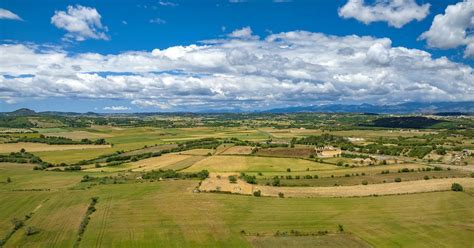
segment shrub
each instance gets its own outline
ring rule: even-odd
[[[340,232],[344,232],[344,228],[343,225],[339,224],[338,225],[338,231]]]
[[[237,182],[237,178],[234,176],[232,175],[227,178],[229,178],[229,182],[232,183],[236,183]]]
[[[407,168],[404,168],[400,171],[403,172],[409,172],[411,171]]]
[[[278,176],[276,176],[273,178],[272,185],[273,186],[280,186],[280,180]]]
[[[339,166],[343,166],[343,164],[344,166],[343,161],[338,161],[336,165]]]
[[[37,233],[39,233],[39,229],[38,229],[34,227],[28,226],[30,227],[26,227],[25,232],[26,235],[28,236],[33,235]]]
[[[474,177],[474,173],[473,171],[470,175],[473,179]]]
[[[463,189],[462,185],[461,185],[457,183],[453,183],[451,187],[451,190],[454,191],[463,191]]]
[[[15,230],[17,230],[23,226],[24,224],[25,223],[21,220],[15,218],[14,217],[11,221],[13,225]]]
[[[424,178],[424,180],[429,180],[429,176],[425,175]]]
[[[250,184],[256,184],[256,176],[254,176],[246,175],[245,173],[241,173],[241,178],[245,181]]]
[[[291,172],[291,169],[289,168],[288,167],[286,171],[288,172]]]
[[[6,181],[8,183],[12,182],[11,178],[9,176]]]
[[[368,185],[368,181],[367,180],[363,180],[362,183],[362,185]]]
[[[279,191],[278,195],[280,198],[284,198],[284,193],[280,192]]]
[[[396,182],[400,182],[403,180],[399,177],[398,177],[393,180]]]
[[[255,191],[254,190],[253,195],[256,197],[260,197],[261,195],[261,191],[259,190]]]

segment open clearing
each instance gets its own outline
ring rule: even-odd
[[[127,168],[132,169],[138,171],[142,171],[155,170],[162,169],[168,166],[172,166],[189,158],[194,157],[190,155],[167,154],[166,154],[161,156],[146,159],[131,163],[129,167]]]
[[[8,143],[0,144],[0,153],[18,152],[23,148],[27,150],[25,151],[32,152],[55,151],[75,150],[98,149],[110,148],[110,145],[76,145],[52,145],[40,143],[25,143],[22,142],[18,143]]]
[[[277,197],[280,192],[287,197],[349,197],[360,196],[383,195],[388,195],[442,191],[450,190],[452,183],[460,183],[463,187],[470,188],[474,188],[474,178],[457,178],[439,179],[411,181],[407,182],[364,185],[345,186],[325,187],[277,187],[249,184],[241,180],[236,183],[230,183],[228,179],[225,175],[218,178],[217,174],[212,174],[209,178],[204,180],[200,186],[200,190],[209,192],[212,191],[219,191],[250,195],[255,191],[260,190],[263,196],[273,196]]]
[[[290,236],[276,237],[272,235],[262,236],[252,236],[248,237],[248,241],[249,240],[253,247],[260,248],[267,248],[290,247],[347,247],[356,248],[371,247],[369,244],[348,234],[331,234],[333,235],[313,236]]]
[[[251,154],[252,150],[252,147],[248,146],[235,146],[231,147],[219,154],[224,155],[246,155]]]
[[[148,183],[99,185],[88,190],[71,190],[54,188],[46,182],[39,183],[45,187],[50,187],[52,191],[11,191],[11,186],[0,185],[0,201],[7,204],[0,204],[0,233],[4,233],[12,226],[8,221],[14,217],[20,218],[42,204],[26,225],[41,229],[40,234],[25,236],[23,227],[7,242],[6,247],[71,247],[76,238],[78,225],[86,210],[90,197],[97,196],[99,200],[79,247],[156,247],[156,243],[164,247],[267,247],[263,239],[241,235],[241,231],[271,235],[278,231],[296,230],[304,232],[330,231],[330,235],[319,237],[289,237],[281,239],[268,236],[270,244],[304,244],[311,240],[324,247],[326,241],[344,247],[362,244],[353,238],[335,235],[338,224],[342,224],[347,232],[375,247],[434,247],[447,245],[453,247],[468,247],[473,243],[472,230],[474,215],[472,208],[474,200],[468,193],[442,192],[361,198],[294,198],[252,197],[223,194],[201,194],[191,193],[198,181],[185,180]],[[13,177],[13,183],[23,183],[46,172],[28,170],[30,177],[22,179]],[[28,182],[30,188],[39,187],[37,183]],[[84,173],[72,174],[79,180]],[[10,168],[10,174],[16,174],[17,168]],[[56,172],[58,178],[66,173]]]
[[[250,156],[229,156],[211,156],[198,162],[184,171],[194,171],[207,170],[213,172],[229,172],[244,171],[242,172],[260,171],[264,172],[271,171],[275,172],[280,171],[282,172],[287,170],[287,168],[292,168],[292,171],[302,171],[307,169],[314,170],[325,170],[334,169],[335,166],[326,164],[322,164],[311,161],[301,159],[289,158],[260,157]]]

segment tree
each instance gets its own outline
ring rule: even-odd
[[[339,224],[338,225],[338,231],[340,232],[344,232],[344,228],[343,225]]]
[[[8,182],[6,183],[11,183],[12,181],[10,177],[8,177],[6,181]]]
[[[284,193],[280,192],[279,191],[278,195],[280,198],[284,198]]]
[[[338,161],[336,165],[339,166],[343,166],[343,164],[344,166],[343,161]]]
[[[280,180],[278,176],[276,176],[273,178],[272,185],[273,186],[280,186]]]
[[[237,182],[237,178],[234,176],[232,175],[227,178],[229,178],[229,182],[232,183],[236,183]]]
[[[463,189],[462,185],[461,185],[457,183],[453,183],[451,187],[451,190],[454,191],[463,191]]]
[[[254,190],[253,195],[256,197],[260,197],[261,195],[261,191],[259,190],[255,191]]]
[[[27,151],[23,148],[21,148],[20,152],[23,153],[25,153]]]
[[[287,168],[287,172],[291,172],[291,169],[289,168]]]

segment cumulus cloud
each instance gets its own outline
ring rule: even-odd
[[[0,19],[15,20],[21,20],[23,19],[16,14],[6,9],[0,8]]]
[[[66,30],[67,32],[64,39],[70,40],[83,41],[87,39],[110,40],[106,33],[108,28],[102,24],[101,20],[101,16],[95,8],[81,6],[80,4],[75,6],[68,6],[66,11],[55,11],[55,13],[51,19],[51,24],[55,25],[58,28]]]
[[[122,106],[107,106],[103,108],[103,110],[112,111],[124,111],[131,110],[131,108],[130,107]]]
[[[474,0],[465,0],[454,5],[450,5],[445,9],[445,13],[436,15],[429,30],[423,33],[420,37],[420,39],[425,39],[430,47],[446,49],[462,46],[466,46],[464,54],[465,57],[474,57]]]
[[[227,35],[232,38],[250,39],[258,39],[259,37],[252,34],[252,30],[249,26],[243,28],[235,30],[229,34]]]
[[[339,16],[345,18],[354,18],[361,22],[368,24],[373,22],[384,21],[393,27],[400,28],[406,24],[414,20],[420,21],[424,19],[429,13],[430,4],[418,5],[415,0],[376,0],[373,5],[366,4],[364,0],[350,0],[342,7],[338,11]]]
[[[149,22],[155,24],[166,24],[166,21],[160,18],[152,18],[154,19],[150,19]]]
[[[35,97],[56,97],[98,99],[123,99],[140,108],[172,111],[176,110],[225,109],[263,109],[285,106],[338,102],[343,103],[363,102],[384,104],[408,101],[474,101],[474,70],[468,65],[453,62],[445,57],[434,58],[426,51],[401,47],[393,47],[390,39],[365,36],[334,36],[303,31],[294,31],[269,35],[262,39],[242,39],[241,35],[185,46],[177,46],[149,51],[131,51],[115,54],[82,53],[71,55],[64,51],[22,44],[0,44],[0,61],[4,61],[0,69],[0,98],[20,100]],[[251,32],[243,32],[246,38]]]

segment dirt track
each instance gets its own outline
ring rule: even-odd
[[[218,174],[222,177],[217,179],[217,174],[212,173],[209,178],[203,181],[200,187],[200,191],[216,191],[229,192],[249,195],[259,189],[264,196],[278,196],[279,192],[284,193],[285,197],[351,197],[358,196],[387,195],[428,192],[450,190],[452,183],[458,183],[466,188],[470,188],[474,187],[474,178],[460,178],[438,179],[424,180],[395,183],[390,183],[366,185],[345,186],[327,187],[277,187],[258,185],[252,185],[240,180],[235,184],[230,183],[227,177],[234,173]]]

